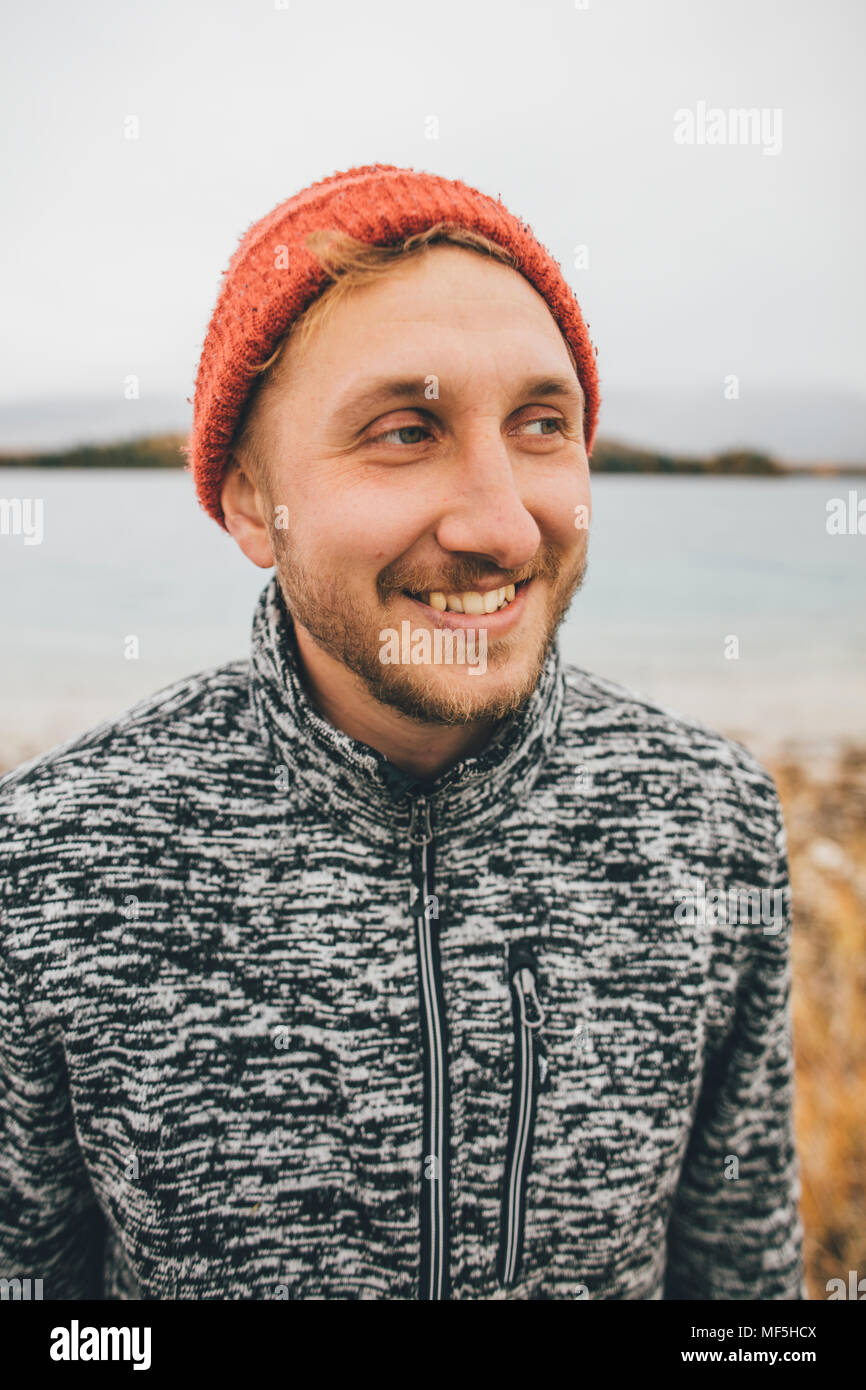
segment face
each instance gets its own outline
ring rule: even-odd
[[[585,571],[590,502],[589,473],[582,431],[582,393],[562,337],[542,297],[513,269],[462,248],[435,245],[424,256],[399,265],[375,283],[351,291],[305,345],[290,342],[261,408],[262,441],[269,461],[266,522],[281,589],[294,620],[321,650],[355,674],[377,701],[417,720],[452,725],[502,719],[533,693],[557,628]]]

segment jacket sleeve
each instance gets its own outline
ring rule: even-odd
[[[665,1299],[684,1300],[807,1300],[803,1263],[803,1230],[799,1211],[800,1177],[793,1122],[794,1074],[791,999],[791,901],[785,831],[775,791],[775,870],[771,878],[773,918],[744,925],[748,943],[747,959],[736,1002],[734,1023],[727,1038],[707,1066],[669,1224]]]
[[[105,1226],[77,1142],[62,1047],[48,1025],[36,1024],[30,1017],[0,942],[0,1278],[42,1280],[41,1298],[67,1300],[102,1298],[102,1258]],[[31,1281],[31,1297],[38,1296]]]

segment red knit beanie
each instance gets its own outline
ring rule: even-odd
[[[585,442],[588,453],[592,447],[599,402],[595,353],[576,299],[559,266],[526,225],[497,201],[462,182],[406,168],[376,163],[335,174],[304,189],[251,226],[241,240],[227,268],[203,346],[195,386],[193,425],[186,452],[202,507],[225,528],[219,494],[232,442],[256,375],[256,364],[266,361],[290,326],[331,281],[303,240],[313,229],[336,228],[371,244],[391,245],[442,220],[474,230],[513,253],[520,271],[543,297],[574,355],[585,398]]]

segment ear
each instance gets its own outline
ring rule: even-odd
[[[266,500],[236,459],[232,458],[222,484],[220,498],[227,529],[236,541],[243,552],[254,564],[262,568],[270,568],[276,564],[265,519],[267,504]]]

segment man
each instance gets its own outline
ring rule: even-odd
[[[797,1299],[805,1296],[792,1117],[789,896],[783,823],[772,781],[743,748],[560,660],[554,636],[586,569],[589,462],[599,400],[594,355],[578,306],[555,261],[498,200],[436,176],[376,165],[337,174],[294,197],[249,229],[230,263],[201,355],[189,456],[201,502],[257,566],[276,569],[255,611],[251,658],[189,678],[6,777],[0,785],[5,867],[2,992],[3,1143],[0,1273],[42,1276],[49,1297],[420,1299]]]

